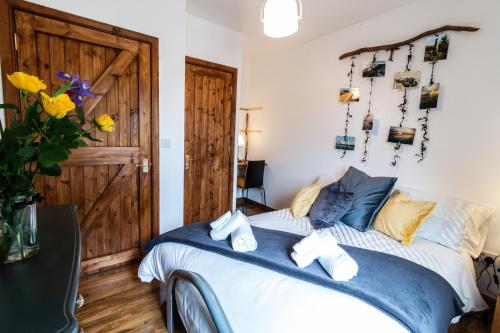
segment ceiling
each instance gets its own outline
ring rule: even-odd
[[[245,43],[246,53],[249,49],[256,48],[263,49],[288,47],[315,39],[321,36],[379,15],[410,3],[417,0],[303,0],[303,19],[300,23],[299,32],[292,36],[281,39],[274,39],[266,37],[263,33],[263,29],[260,20],[260,10],[263,0],[187,0],[187,13],[240,32],[245,35]]]

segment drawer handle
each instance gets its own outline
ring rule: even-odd
[[[76,301],[77,308],[80,309],[84,304],[84,297],[80,294],[79,294]]]

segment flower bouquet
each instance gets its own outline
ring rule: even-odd
[[[91,131],[96,128],[102,131],[113,131],[114,121],[106,114],[87,122],[82,106],[84,97],[94,97],[89,84],[79,79],[78,75],[71,75],[58,71],[56,76],[64,81],[64,85],[51,95],[45,92],[46,84],[37,77],[20,72],[7,75],[7,79],[19,90],[22,102],[22,108],[10,103],[0,104],[0,108],[14,110],[15,116],[9,127],[5,127],[0,121],[0,263],[18,261],[35,255],[38,251],[38,244],[36,230],[36,203],[44,199],[36,191],[34,183],[38,175],[59,176],[62,172],[60,163],[69,159],[72,150],[88,145],[84,140],[99,141],[92,136]]]

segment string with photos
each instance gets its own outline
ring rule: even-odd
[[[401,119],[399,127],[403,127],[404,122],[406,119],[408,112],[407,108],[408,106],[408,88],[404,87],[402,102],[398,107],[401,112]],[[394,147],[394,154],[393,159],[391,162],[391,166],[396,166],[401,156],[400,155],[401,142],[397,142]],[[414,44],[408,44],[409,51],[407,57],[407,63],[405,69],[406,72],[410,71],[410,66],[413,56],[413,50]]]
[[[371,129],[366,129],[365,132],[365,136],[363,153],[361,162],[365,163],[367,162],[368,150],[368,144],[371,137]],[[372,99],[373,90],[374,82],[374,77],[370,77],[370,87],[368,103],[368,108],[366,116],[367,122],[368,120],[371,115]],[[374,52],[373,56],[372,63],[375,63],[377,61],[376,56],[376,52]]]
[[[423,117],[418,118],[418,121],[421,122],[422,138],[420,145],[420,153],[415,155],[418,159],[419,163],[423,161],[425,157],[425,154],[427,150],[427,144],[429,140],[430,142],[428,125],[429,121],[430,108],[427,108]],[[430,80],[428,85],[431,86],[435,83],[434,80],[434,75],[435,65],[438,60],[433,60],[431,63],[431,73]]]
[[[344,140],[347,141],[349,125],[350,124],[350,120],[352,117],[350,106],[351,102],[349,101],[347,104],[346,117],[344,131]],[[353,77],[355,65],[355,61],[356,57],[352,55],[351,60],[350,71],[346,74],[349,78],[349,88],[351,89],[352,87]],[[344,158],[346,155],[347,150],[345,149],[344,149],[340,158]]]

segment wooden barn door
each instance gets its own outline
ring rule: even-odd
[[[84,100],[83,108],[87,116],[94,117],[107,113],[115,120],[116,126],[112,133],[95,131],[95,135],[101,142],[88,142],[89,146],[75,150],[68,161],[63,164],[63,173],[59,178],[45,177],[39,179],[37,188],[44,197],[43,205],[77,203],[82,236],[82,271],[91,271],[140,257],[140,247],[152,238],[152,230],[150,162],[151,158],[151,84],[150,45],[104,32],[17,10],[14,15],[15,27],[17,63],[19,70],[38,76],[46,82],[48,91],[53,92],[64,83],[55,76],[58,69],[79,76],[93,85],[93,92],[98,96]]]
[[[232,207],[233,182],[235,118],[237,69],[187,57],[185,72],[185,159],[184,194],[184,224],[214,219]]]

